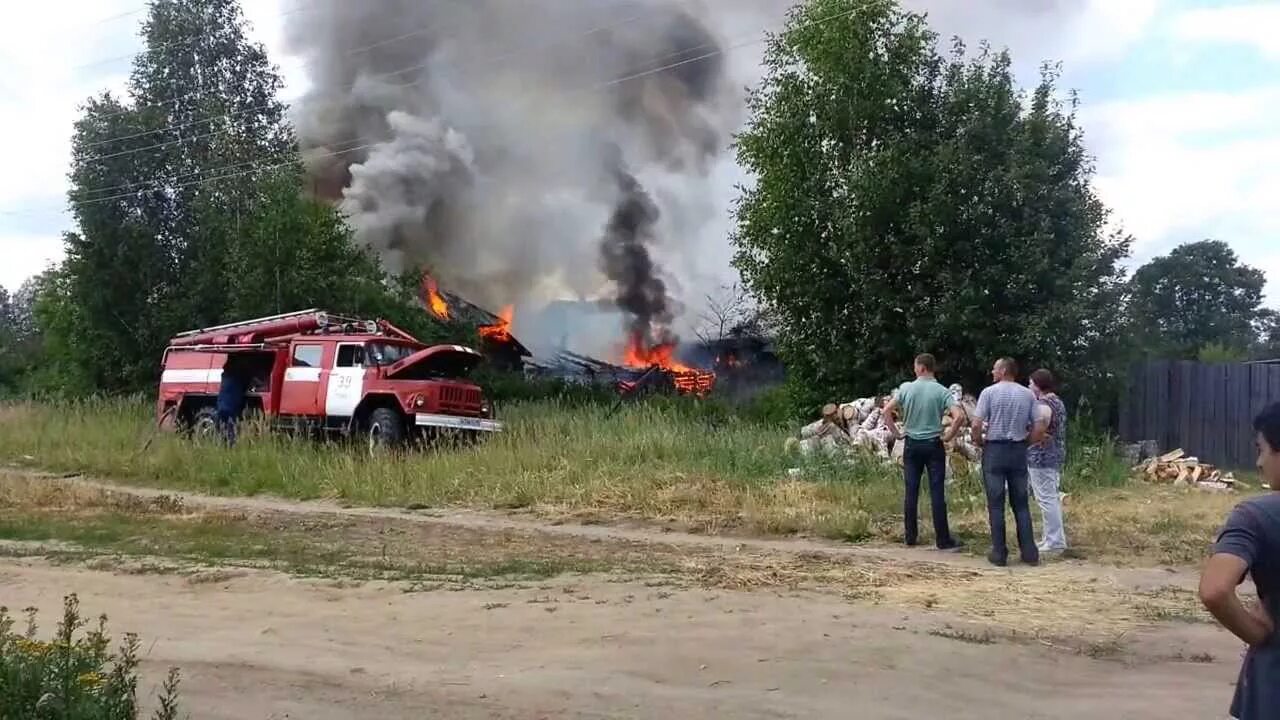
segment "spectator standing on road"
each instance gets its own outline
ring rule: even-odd
[[[1029,565],[1038,565],[1039,559],[1029,507],[1027,454],[1028,441],[1035,429],[1034,412],[1036,398],[1030,389],[1016,383],[1016,363],[1010,358],[1002,358],[993,363],[992,374],[994,384],[983,390],[978,399],[972,432],[975,443],[983,447],[982,470],[992,538],[992,549],[988,556],[989,562],[1000,567],[1007,564],[1008,551],[1006,539],[1004,506],[1006,497],[1013,511],[1020,554],[1023,562]]]
[[[1262,480],[1272,492],[1246,499],[1238,504],[1229,517],[1202,572],[1199,595],[1206,609],[1227,629],[1248,645],[1236,686],[1230,714],[1239,720],[1260,720],[1280,717],[1280,645],[1275,642],[1274,620],[1280,604],[1280,493],[1274,492],[1280,489],[1280,402],[1263,409],[1253,422],[1258,452],[1257,467]],[[1247,575],[1251,576],[1260,603],[1253,607],[1246,607],[1235,590]]]
[[[1056,393],[1056,380],[1048,369],[1040,369],[1031,374],[1029,387],[1037,398],[1036,414],[1037,426],[1045,426],[1044,437],[1029,447],[1027,452],[1030,487],[1041,510],[1043,535],[1038,547],[1040,553],[1059,553],[1068,548],[1064,529],[1060,493],[1061,472],[1065,462],[1066,452],[1067,413],[1065,405]]]
[[[884,419],[891,436],[898,437],[897,418],[900,408],[905,418],[905,432],[903,460],[905,487],[904,510],[905,542],[911,547],[918,543],[918,504],[922,475],[927,471],[929,479],[930,500],[936,544],[939,549],[949,550],[960,547],[952,536],[949,527],[945,494],[946,453],[944,444],[951,441],[960,428],[963,415],[949,390],[935,379],[936,360],[931,354],[921,354],[914,361],[915,381],[904,383],[885,407]],[[947,412],[951,414],[952,422],[944,438],[942,419]]]

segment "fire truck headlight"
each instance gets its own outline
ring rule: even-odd
[[[425,406],[425,397],[420,394],[414,396],[413,401],[414,406],[419,408]]]

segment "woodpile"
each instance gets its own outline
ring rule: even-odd
[[[891,398],[886,396],[861,398],[848,402],[827,404],[822,410],[822,417],[800,429],[798,435],[786,439],[783,450],[789,454],[797,453],[803,457],[809,457],[819,453],[851,460],[861,452],[868,453],[885,461],[901,465],[905,442],[891,433],[885,421],[883,410]],[[981,461],[981,450],[973,444],[968,426],[977,402],[972,396],[965,394],[958,384],[949,388],[966,413],[960,421],[964,424],[954,440],[946,445],[948,479],[972,472]],[[951,419],[949,415],[944,420],[944,428],[950,428]],[[899,417],[899,430],[901,433],[903,419]]]
[[[1220,471],[1210,464],[1201,462],[1195,457],[1187,456],[1184,450],[1178,449],[1159,456],[1148,459],[1132,468],[1135,479],[1153,483],[1165,483],[1180,487],[1193,487],[1198,489],[1220,491],[1233,491],[1237,483],[1232,473]]]

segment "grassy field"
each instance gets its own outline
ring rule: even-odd
[[[853,541],[901,539],[901,471],[872,459],[853,464],[809,464],[799,480],[786,473],[801,462],[782,453],[782,443],[789,429],[749,422],[704,405],[659,401],[629,406],[611,417],[607,406],[567,407],[545,402],[520,403],[503,410],[509,430],[476,447],[435,449],[374,457],[357,447],[249,433],[235,449],[193,443],[169,434],[155,434],[151,405],[141,400],[114,399],[60,404],[23,404],[0,407],[0,462],[162,487],[226,495],[269,494],[298,499],[325,498],[353,504],[526,510],[542,516],[588,522],[635,517],[707,533],[810,534]],[[1069,532],[1084,555],[1122,560],[1180,563],[1197,560],[1235,498],[1130,485],[1127,469],[1104,440],[1076,438],[1065,479]],[[965,477],[949,488],[949,503],[958,533],[975,546],[985,546],[986,508],[977,477]],[[926,500],[921,523],[928,526]]]

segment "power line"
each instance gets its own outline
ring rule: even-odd
[[[733,44],[687,59],[591,85],[566,93],[566,97],[588,92],[592,92],[675,68],[709,59],[731,51],[766,42],[766,36]],[[253,173],[282,168],[297,162],[298,158],[291,158],[287,161],[237,172],[233,172],[168,186],[167,190],[196,186],[215,181],[245,176]],[[875,0],[866,0],[855,8],[823,17],[797,26],[792,29],[802,29],[816,26],[855,14],[870,5]],[[383,141],[376,141],[340,150],[314,154],[310,157],[333,157],[379,145]],[[136,195],[137,190],[88,200],[74,201],[77,206],[82,206],[117,200]],[[231,166],[211,169],[207,172],[216,172],[238,166]],[[23,213],[10,211],[2,214],[14,215]],[[163,181],[150,181],[153,185]]]
[[[85,158],[84,162],[97,161],[132,155],[150,150],[160,149],[188,142],[214,137],[232,132],[237,128],[228,127],[193,136],[179,138],[139,148],[133,148],[103,155],[96,155]],[[658,62],[710,47],[715,47],[713,43],[705,43],[676,51],[654,58],[649,62]],[[681,66],[693,61],[704,60],[719,54],[721,51],[714,51],[691,59],[658,68],[654,72]],[[210,119],[227,118],[259,110],[270,106],[263,105],[249,108],[222,116],[216,116]],[[408,88],[419,84],[421,80],[391,85],[390,87]],[[645,76],[653,72],[645,71],[627,78],[631,79]],[[198,123],[193,122],[164,129],[177,129]],[[614,83],[610,82],[599,87],[606,87]],[[598,28],[588,32],[597,32]]]
[[[86,195],[153,186],[158,186],[210,172],[217,172],[246,166],[277,158],[295,157],[295,151],[291,149],[286,151],[264,157],[260,157],[228,165],[210,169],[205,168],[153,180],[145,180],[98,188],[90,188],[82,191],[81,195]],[[333,153],[337,155],[362,149],[372,146],[367,144],[344,149]],[[362,143],[366,141],[359,138],[336,144],[339,146],[354,143]],[[313,155],[318,158],[325,155]],[[72,199],[76,202],[84,202],[80,200]]]
[[[229,127],[200,134],[166,141],[143,147],[123,150],[103,155],[92,155],[84,161],[98,161],[131,155],[141,152],[165,148],[184,143],[214,137],[232,132],[235,128]],[[234,112],[137,134],[113,139],[117,140],[130,139],[167,130],[180,129],[212,120],[221,119],[228,119],[271,107],[271,103],[247,108]],[[704,43],[697,46],[676,51],[654,58],[649,62],[657,62],[680,56],[706,48],[714,47],[714,43]],[[615,23],[610,25],[598,27],[581,34],[560,38],[563,40],[583,36],[614,27],[621,23]],[[387,87],[406,88],[420,84],[422,79],[403,83],[390,83]],[[424,64],[370,77],[381,77],[398,74],[426,65]],[[491,60],[520,56],[520,53],[508,53],[485,61],[483,65],[491,64]],[[706,59],[719,53],[711,53],[694,59]],[[89,146],[105,144],[109,139],[95,143]],[[677,63],[671,67],[679,66],[686,63]],[[542,49],[550,46],[545,44]]]
[[[184,128],[221,119],[228,119],[270,108],[276,103],[268,102],[236,111],[202,118],[151,130],[137,132],[132,134],[112,137],[86,144],[85,148],[92,148],[118,140],[127,140]],[[565,41],[587,36],[624,25],[644,17],[644,12],[633,15],[605,25],[594,27],[584,32],[561,35],[553,42],[535,48],[535,52],[543,50]],[[447,29],[434,25],[425,27],[367,45],[345,51],[343,55],[350,56],[435,30]],[[144,109],[159,107],[203,94],[209,91],[192,91],[194,92],[167,100],[117,111],[99,116],[104,119]],[[364,77],[380,79],[392,77],[428,67],[431,63],[422,63],[392,71],[372,74]],[[480,66],[486,66],[498,61],[527,54],[513,51],[484,60]],[[411,87],[420,81],[404,84],[390,83],[390,87]],[[201,139],[210,135],[188,138],[188,140]],[[161,146],[152,146],[145,149],[154,149]],[[306,63],[302,67],[309,67],[312,63]],[[685,3],[691,0],[677,0]]]
[[[131,10],[118,13],[89,23],[83,27],[94,27],[145,12],[148,8],[147,5]]]
[[[200,39],[199,37],[192,37],[186,39],[165,43],[155,48],[147,48],[134,52],[92,61],[72,67],[72,71],[92,68],[122,60],[132,59],[149,52],[192,44]],[[134,10],[122,13],[97,23],[92,23],[89,27],[105,23],[109,21],[139,14],[148,10],[150,6],[144,6]],[[276,17],[281,18],[304,11],[311,8],[294,7],[294,9],[279,13]],[[302,0],[298,0],[298,4],[301,5]]]
[[[591,86],[586,86],[585,91],[600,89],[625,81],[642,77],[697,61],[705,60],[720,54],[720,50],[681,61],[642,71]],[[143,148],[124,151],[91,159],[106,159],[170,145],[226,133],[231,129],[225,129],[187,138],[182,138]],[[201,172],[201,170],[181,176],[176,176],[166,179],[125,184],[112,187],[88,189],[84,193],[93,193],[124,188],[158,184]],[[698,45],[651,59],[650,63],[677,57],[709,47],[713,47],[713,43],[703,43]],[[312,154],[313,158],[340,155],[374,146],[379,142],[370,143],[332,153]],[[214,168],[211,172],[239,167],[259,160],[251,160],[233,165]],[[577,95],[585,90],[581,90],[568,92],[568,96]],[[417,83],[407,83],[399,87],[408,87]],[[762,41],[758,39],[746,44],[752,44]],[[361,138],[354,141],[361,142]]]

